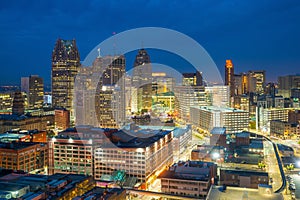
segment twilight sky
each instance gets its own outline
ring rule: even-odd
[[[279,1],[275,0],[265,1],[261,0],[247,1],[234,0],[230,1],[220,0],[200,0],[162,1],[154,0],[102,0],[80,1],[70,0],[66,1],[54,0],[49,1],[31,0],[16,1],[2,0],[0,7],[0,41],[1,47],[0,52],[1,66],[0,85],[19,84],[21,76],[27,76],[31,74],[37,74],[44,78],[46,83],[50,83],[51,63],[51,54],[57,37],[64,39],[76,39],[82,61],[89,52],[98,44],[112,35],[112,31],[118,33],[129,29],[149,26],[169,28],[179,31],[191,37],[204,47],[213,59],[223,75],[223,67],[226,59],[232,59],[237,73],[250,70],[263,69],[267,70],[267,80],[276,81],[278,75],[283,75],[300,73],[300,1],[290,0]],[[150,58],[154,62],[166,64],[183,72],[187,63],[181,59],[175,58],[168,54],[164,56],[154,51]],[[127,67],[131,69],[134,53],[128,56]]]

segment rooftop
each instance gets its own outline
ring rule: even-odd
[[[7,149],[18,150],[23,149],[28,147],[38,145],[36,144],[44,145],[46,144],[41,143],[25,142],[16,142],[6,143],[0,142],[0,149]]]
[[[206,199],[209,200],[229,199],[234,199],[232,200],[239,199],[256,200],[260,199],[267,200],[284,200],[283,195],[280,193],[271,193],[267,194],[267,190],[270,188],[264,188],[265,193],[259,192],[259,189],[240,188],[236,187],[226,187],[225,191],[222,186],[212,186],[210,190]]]
[[[197,109],[202,110],[213,112],[231,113],[233,112],[246,113],[247,111],[237,109],[233,108],[226,107],[210,106],[190,106]]]
[[[226,128],[224,127],[215,127],[209,132],[212,134],[216,134],[221,135],[226,134]]]

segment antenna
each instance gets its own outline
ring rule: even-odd
[[[97,49],[98,53],[98,58],[102,57],[101,56],[101,49],[99,48]]]

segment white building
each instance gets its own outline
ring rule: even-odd
[[[225,127],[226,129],[226,133],[235,133],[240,132],[246,130],[248,130],[249,126],[249,112],[241,110],[230,108],[222,108],[214,106],[193,106],[195,107],[191,107],[190,113],[191,117],[191,121],[192,125],[203,130],[207,132],[209,132],[215,127]]]
[[[162,170],[167,166],[171,165],[173,161],[173,133],[170,131],[152,131],[147,133],[137,132],[137,137],[130,135],[123,131],[114,134],[114,141],[101,144],[95,151],[94,158],[95,161],[94,166],[94,177],[97,181],[104,175],[112,175],[113,172],[117,170],[124,170],[128,176],[137,178],[140,182],[145,183],[147,188],[153,179],[156,171]]]

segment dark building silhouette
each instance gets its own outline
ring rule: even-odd
[[[15,92],[13,101],[12,114],[15,115],[19,116],[23,115],[25,110],[24,105],[24,99],[22,93],[20,91],[16,91],[18,92]]]
[[[43,78],[42,78],[37,75],[32,75],[28,77],[22,77],[21,80],[21,90],[22,92],[26,92],[28,101],[28,108],[32,109],[41,108],[43,107],[44,98],[43,100],[44,93],[44,85]]]

